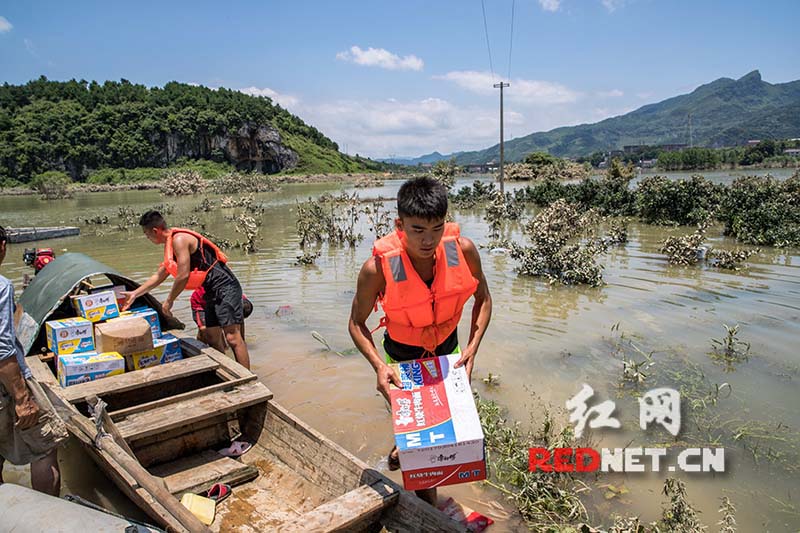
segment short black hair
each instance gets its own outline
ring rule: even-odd
[[[147,229],[152,229],[158,227],[158,228],[167,229],[167,225],[165,220],[162,215],[158,211],[154,210],[149,210],[142,215],[139,222],[139,225]]]
[[[417,217],[429,220],[442,219],[446,217],[448,206],[448,192],[446,187],[438,181],[430,177],[425,176],[408,180],[401,187],[397,196],[397,207],[399,216]]]
[[[4,227],[2,226],[0,226],[0,243],[6,242],[8,237],[7,238],[7,233]]]

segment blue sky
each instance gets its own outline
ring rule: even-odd
[[[738,78],[757,68],[770,84],[800,79],[800,41],[797,37],[800,0],[743,1],[739,0],[484,0],[493,68],[490,64],[480,0],[327,1],[155,2],[53,2],[0,0],[0,82],[21,83],[45,74],[49,79],[124,79],[152,86],[174,80],[270,96],[338,142],[348,152],[377,157],[418,155],[436,150],[444,152],[485,148],[497,142],[499,131],[498,93],[490,85],[508,77],[512,4],[515,12],[509,87],[506,91],[506,139],[560,126],[599,121],[690,90],[720,77]]]

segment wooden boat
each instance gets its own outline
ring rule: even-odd
[[[80,254],[64,254],[39,273],[20,299],[22,312],[20,340],[29,354],[28,365],[70,430],[118,487],[159,525],[173,531],[209,531],[177,499],[184,493],[201,493],[219,481],[233,486],[232,495],[217,505],[217,514],[209,529],[213,531],[435,531],[463,531],[463,527],[401,487],[298,419],[274,400],[271,392],[254,374],[225,355],[175,330],[183,324],[162,315],[162,324],[179,337],[185,359],[162,365],[63,388],[59,387],[49,357],[40,353],[42,338],[31,324],[43,325],[46,320],[66,312],[64,300],[89,277],[103,275],[113,283],[135,288],[136,283],[102,264]],[[251,450],[235,460],[217,453],[234,439],[254,444]],[[156,301],[148,295],[144,302],[161,313]],[[97,422],[87,415],[93,405]]]
[[[20,243],[78,235],[81,233],[79,227],[60,226],[62,227],[35,227],[13,228],[8,228],[8,242],[13,244]]]

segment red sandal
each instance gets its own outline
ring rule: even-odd
[[[214,501],[218,504],[229,496],[232,492],[231,486],[227,484],[221,483],[216,483],[207,491],[206,497]]]

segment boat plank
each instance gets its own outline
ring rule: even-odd
[[[232,413],[255,404],[269,400],[272,396],[271,392],[260,382],[256,381],[241,385],[229,391],[216,391],[199,398],[192,398],[142,412],[134,413],[117,421],[118,426],[123,436],[129,441],[140,439],[176,428],[190,425],[221,414]]]
[[[173,461],[185,456],[197,453],[207,449],[215,449],[224,447],[232,438],[227,421],[229,415],[224,414],[191,425],[171,430],[138,440],[133,445],[136,456],[144,467]]]
[[[233,486],[252,480],[258,476],[258,470],[254,467],[224,456],[213,450],[206,450],[201,453],[157,466],[150,469],[151,474],[162,477],[166,483],[169,491],[177,496],[185,492],[196,493],[206,492],[214,483],[226,483]]]
[[[281,527],[282,532],[300,531],[309,532],[357,531],[374,522],[384,509],[397,503],[399,499],[400,493],[392,487],[377,480],[373,485],[363,485],[317,507],[311,511],[304,514],[296,520]]]
[[[252,375],[250,376],[220,383],[197,389],[184,393],[137,405],[111,412],[110,415],[114,420],[126,417],[132,414],[167,405],[192,398],[205,395],[212,392],[230,390],[240,385],[256,380],[258,376]]]
[[[73,385],[63,389],[62,396],[72,403],[84,401],[91,396],[102,396],[106,394],[126,392],[144,386],[154,385],[218,369],[219,364],[210,358],[199,356],[184,359],[163,365],[156,366],[84,383]]]
[[[251,371],[223,353],[205,344],[193,337],[182,331],[178,330],[169,332],[180,339],[182,349],[191,356],[205,355],[219,363],[220,367],[224,369],[238,378],[252,375]]]

